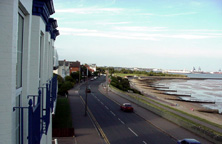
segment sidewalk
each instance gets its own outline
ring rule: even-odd
[[[88,115],[87,116],[83,115],[85,114],[84,107],[83,103],[78,92],[79,88],[82,85],[78,85],[73,88],[74,89],[69,90],[69,95],[68,99],[69,99],[70,106],[72,117],[72,121],[75,133],[75,137],[71,138],[58,138],[58,144],[104,144],[104,142],[102,138],[100,136],[95,128],[93,123]]]

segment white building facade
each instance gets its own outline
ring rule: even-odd
[[[62,60],[60,61],[59,59],[58,64],[58,68],[52,72],[55,72],[53,73],[60,75],[63,79],[67,76],[70,76],[70,62],[65,60],[64,61]]]
[[[49,16],[55,12],[52,0],[0,0],[0,34],[0,79],[1,77],[0,86],[0,144],[52,144],[52,114],[53,108],[56,98],[57,81],[56,76],[53,76],[53,66],[56,67],[56,59],[57,53],[54,47],[54,42],[59,33],[56,29],[57,25],[57,21]]]
[[[90,64],[89,67],[91,69],[95,72],[96,72],[96,66],[97,68],[96,64]]]

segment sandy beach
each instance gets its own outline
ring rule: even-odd
[[[180,101],[178,101],[178,96],[176,96],[164,94],[164,92],[156,89],[151,85],[156,81],[161,79],[159,78],[155,78],[151,77],[150,79],[132,79],[130,80],[133,87],[137,89],[143,93],[147,94],[146,96],[153,99],[172,107],[180,110],[185,112],[202,118],[207,120],[221,125],[222,123],[222,115],[217,113],[199,112],[202,111],[208,111],[210,110],[203,107],[202,107],[200,103],[195,103]],[[213,110],[214,112],[216,111],[214,110]]]

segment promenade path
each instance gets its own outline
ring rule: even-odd
[[[73,89],[69,90],[69,94],[68,98],[69,100],[72,118],[72,122],[74,129],[75,133],[75,137],[65,137],[57,138],[58,144],[104,144],[104,141],[98,133],[94,126],[93,122],[92,121],[88,115],[86,116],[85,117],[84,105],[80,96],[78,92],[79,89],[82,84],[78,85],[76,85]]]

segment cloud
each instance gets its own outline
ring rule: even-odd
[[[186,48],[180,49],[182,48],[174,48],[168,47],[167,49],[161,48],[150,48],[150,46],[147,50],[147,48],[140,48],[140,51],[142,51],[144,55],[152,55],[164,57],[169,57],[171,58],[176,57],[174,58],[183,57],[197,57],[214,58],[221,58],[222,49],[213,49],[215,50],[199,48],[198,47]]]
[[[145,32],[150,31],[163,31],[167,28],[163,27],[154,27],[150,28],[146,27],[119,27],[121,28],[125,28],[126,31],[104,31],[85,29],[65,28],[59,28],[60,34],[63,35],[81,36],[100,37],[112,38],[123,39],[145,40],[151,40],[156,41],[160,40],[164,38],[183,39],[191,40],[198,39],[218,38],[222,38],[222,35],[216,35],[208,34],[210,35],[204,34],[158,34],[152,33],[154,34],[148,33]]]
[[[66,33],[70,33],[70,34],[74,32],[74,33],[77,32],[82,32],[83,33],[88,32],[92,32],[93,33],[98,31],[96,30],[82,29],[68,28],[61,28],[60,26],[59,30],[61,33],[65,32]]]
[[[81,36],[84,36],[99,37],[116,38],[121,39],[133,39],[150,40],[158,40],[152,36],[154,35],[149,35],[141,33],[136,33],[120,32],[112,32],[104,31],[106,32],[101,31],[85,29],[81,29],[67,28],[59,28],[60,34],[63,35]]]
[[[164,37],[172,38],[183,39],[203,39],[210,38],[214,38],[214,36],[201,35],[187,34],[176,34],[174,35],[165,35]]]
[[[98,22],[95,24],[102,25],[120,25],[132,23],[130,22]]]
[[[189,15],[197,14],[197,12],[184,12],[186,13],[182,13],[168,14],[155,14],[155,16],[159,16],[168,17],[178,16]]]
[[[130,31],[134,31],[138,32],[139,31],[144,31],[142,32],[147,31],[167,31],[166,27],[151,27],[137,26],[125,26],[121,27],[114,27],[115,30]]]
[[[150,13],[141,13],[138,15],[147,16],[155,16],[168,17],[180,16],[189,15],[193,15],[198,13],[196,12],[186,12],[182,13],[178,13],[164,14]]]
[[[142,13],[139,15],[150,16],[154,15],[156,14],[150,13]]]
[[[95,7],[91,8],[81,8],[65,9],[59,9],[55,11],[58,13],[69,13],[84,14],[88,14],[99,13],[103,13],[107,12],[112,13],[118,13],[124,10],[125,9],[119,8],[98,8]]]

